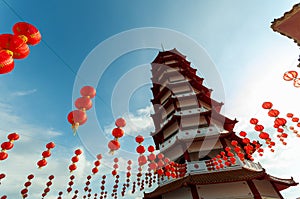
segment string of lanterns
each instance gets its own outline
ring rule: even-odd
[[[91,86],[83,86],[80,91],[81,97],[77,98],[74,103],[77,110],[74,110],[70,112],[67,116],[68,121],[71,125],[72,131],[73,129],[73,134],[76,135],[77,130],[79,126],[85,124],[87,120],[87,118],[86,111],[91,109],[93,104],[91,99],[95,97],[96,95],[96,90]]]

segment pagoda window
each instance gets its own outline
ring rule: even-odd
[[[164,55],[163,58],[166,58],[174,56],[171,54],[167,54],[169,55]]]
[[[176,60],[169,60],[171,61],[167,61],[163,63],[166,64],[166,65],[178,63],[178,61]]]

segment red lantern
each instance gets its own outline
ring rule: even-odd
[[[8,158],[8,154],[6,152],[2,151],[0,151],[0,161],[3,160],[7,159]]]
[[[120,128],[114,128],[112,132],[112,135],[116,138],[120,138],[124,135],[124,131]]]
[[[73,110],[75,111],[71,111],[68,115],[67,118],[69,122],[72,126],[73,132],[74,130],[74,136],[76,133],[76,131],[80,125],[83,125],[87,120],[87,116],[85,112],[80,110]]]
[[[244,137],[248,134],[244,131],[241,131],[239,134],[240,136]]]
[[[8,50],[0,50],[0,74],[3,74],[11,72],[14,68],[14,61],[12,56],[12,52]]]
[[[143,155],[142,155],[138,157],[138,161],[140,167],[141,166],[147,163],[147,157]]]
[[[248,138],[243,138],[242,142],[246,144],[250,143],[250,139]]]
[[[140,154],[144,153],[145,151],[145,147],[141,145],[140,145],[136,148],[136,152]]]
[[[142,143],[144,141],[144,137],[140,135],[138,135],[137,137],[136,135],[135,141],[138,143]]]
[[[260,138],[263,139],[268,139],[269,138],[269,134],[264,132],[261,132],[259,135]]]
[[[269,116],[272,117],[276,117],[281,113],[279,111],[275,109],[271,109],[268,113]]]
[[[293,85],[295,86],[293,87],[299,88],[300,86],[300,78],[295,78],[294,81]]]
[[[286,123],[287,122],[286,119],[282,118],[276,118],[274,122],[274,125],[280,126],[284,126]]]
[[[81,95],[86,97],[93,98],[96,96],[96,90],[91,86],[85,86],[83,87],[82,87],[80,91]]]
[[[9,142],[3,142],[1,145],[2,150],[9,150],[13,148],[14,144],[13,143],[8,141]]]
[[[28,46],[24,40],[21,37],[14,35],[11,37],[9,51],[10,49],[13,53],[13,58],[16,59],[21,59],[25,58],[29,55],[30,51],[30,50]]]
[[[261,131],[265,128],[261,125],[255,125],[254,129],[257,131]]]
[[[126,126],[126,123],[125,119],[121,118],[119,118],[115,121],[115,125],[120,128],[122,128]]]
[[[273,105],[271,102],[264,102],[262,105],[263,108],[266,109],[271,109]]]
[[[75,102],[75,106],[77,109],[85,111],[91,109],[92,107],[92,100],[88,97],[85,96],[83,97],[78,98]]]
[[[69,167],[70,172],[72,172],[77,169],[77,166],[75,164],[71,164]]]
[[[46,159],[42,159],[38,161],[37,164],[39,168],[41,168],[47,165],[47,163]]]
[[[114,151],[119,149],[120,148],[120,144],[118,140],[111,140],[108,144],[108,148],[110,149],[110,153],[114,154],[113,153]]]
[[[19,22],[15,24],[12,29],[15,35],[21,35],[27,39],[27,43],[31,45],[35,45],[39,43],[41,40],[41,35],[38,29],[34,26],[28,23],[24,22]]]
[[[14,141],[19,139],[19,135],[16,133],[12,133],[7,136],[7,137],[10,141]]]
[[[250,121],[251,124],[256,125],[258,123],[258,119],[255,118],[251,118]]]
[[[284,73],[283,78],[284,80],[289,81],[293,80],[294,79],[298,76],[298,73],[295,71],[288,71]]]
[[[292,118],[293,117],[293,113],[288,113],[285,115],[289,118]]]

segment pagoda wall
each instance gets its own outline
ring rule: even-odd
[[[277,198],[279,199],[280,197],[272,185],[270,181],[264,180],[253,180],[253,182],[255,185],[258,191],[260,192],[261,196],[268,197]]]
[[[210,199],[231,199],[235,198],[244,199],[253,199],[254,197],[246,181],[239,181],[241,182],[236,182],[217,184],[201,185],[197,185],[197,190],[199,197],[199,198]]]
[[[186,187],[182,187],[184,188],[181,188],[177,190],[163,195],[162,198],[163,199],[193,199],[191,192],[191,189]]]

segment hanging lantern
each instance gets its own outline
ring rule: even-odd
[[[294,79],[298,76],[298,73],[295,71],[288,71],[284,73],[283,78],[285,81],[290,81]]]
[[[269,134],[264,132],[261,132],[259,135],[260,138],[263,139],[268,139],[269,138]]]
[[[269,109],[268,115],[271,117],[276,117],[281,113],[279,111],[275,109],[271,109],[270,111]]]
[[[84,124],[87,120],[87,116],[85,112],[80,110],[74,110],[69,113],[67,117],[68,121],[72,126],[72,129],[75,136],[76,134],[76,132],[79,126]]]
[[[113,155],[114,153],[114,151],[118,150],[120,147],[120,142],[117,140],[111,140],[108,144],[108,149],[109,147],[110,151],[109,153]]]
[[[76,99],[75,103],[75,107],[80,110],[84,111],[88,110],[92,108],[92,100],[88,97],[85,96],[81,97],[77,99]]]
[[[114,128],[112,132],[112,135],[116,138],[120,138],[124,135],[124,131],[120,128]]]
[[[26,22],[19,22],[15,24],[12,29],[15,35],[21,35],[26,40],[29,45],[34,45],[38,44],[41,40],[41,35],[38,29],[34,26]]]
[[[14,68],[14,61],[12,56],[12,52],[8,50],[0,50],[0,74],[5,74],[11,72]]]
[[[262,131],[264,128],[264,126],[260,125],[255,125],[254,129],[257,131]]]
[[[300,86],[300,78],[295,78],[293,83],[294,87],[299,88]]]
[[[96,95],[96,90],[91,86],[85,86],[81,88],[80,93],[83,97],[94,98]]]
[[[126,126],[126,123],[125,119],[121,118],[119,118],[115,121],[115,125],[120,128],[122,128]]]
[[[265,102],[262,104],[262,108],[267,109],[271,109],[273,105],[271,102]]]
[[[251,124],[256,125],[258,123],[258,119],[255,118],[251,118],[250,121]]]
[[[135,141],[138,143],[142,143],[144,141],[144,137],[140,135],[138,135],[137,137],[136,135]]]
[[[7,34],[1,34],[0,37],[0,49],[7,50],[11,51],[11,55],[12,55],[14,59],[22,59],[28,56],[30,52],[28,45],[27,46],[26,41],[23,40],[23,38],[17,35]]]
[[[242,131],[238,134],[242,137],[244,137],[248,134],[244,131]]]
[[[71,160],[72,162],[71,166],[70,164],[69,167],[69,171],[72,172],[76,170],[77,168],[76,164],[79,160],[79,157],[82,153],[83,152],[79,149],[77,149],[73,152],[75,153],[75,157],[74,155]]]
[[[282,118],[276,118],[274,121],[274,125],[281,126],[285,126],[286,122],[287,123],[286,119]]]
[[[38,167],[39,169],[47,165],[46,157],[47,158],[49,158],[51,155],[51,148],[52,150],[55,146],[56,145],[52,142],[51,142],[47,144],[46,145],[47,150],[42,152],[42,159],[37,162]]]

